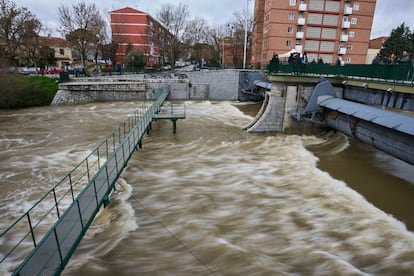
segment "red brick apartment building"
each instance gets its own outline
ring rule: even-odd
[[[283,56],[293,50],[302,53],[306,52],[309,62],[322,59],[324,63],[335,63],[338,58],[344,63],[361,64],[365,63],[369,46],[373,18],[376,4],[376,0],[255,0],[254,14],[255,28],[253,35],[252,56],[252,64],[264,67],[275,53]]]
[[[154,37],[154,30],[161,28],[159,23],[148,14],[144,12],[127,7],[122,9],[111,11],[110,16],[112,35],[112,41],[119,44],[118,45],[115,62],[124,63],[127,51],[130,49],[135,49],[143,51],[147,59],[147,66],[156,66],[162,64],[159,48]]]

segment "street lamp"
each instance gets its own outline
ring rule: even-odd
[[[249,4],[250,0],[247,0],[246,8],[245,25],[245,29],[244,46],[244,50],[243,65],[243,69],[247,68],[246,67],[246,61],[247,43],[247,34],[248,22],[248,18]]]

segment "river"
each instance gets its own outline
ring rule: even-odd
[[[110,206],[100,212],[65,269],[62,275],[336,275],[414,275],[414,216],[414,172],[413,167],[341,134],[330,131],[318,135],[250,134],[241,129],[251,121],[258,108],[257,104],[201,101],[186,102],[187,118],[177,122],[177,134],[172,134],[172,123],[168,121],[154,122],[152,130],[143,140],[143,148],[134,154],[117,185],[117,191],[112,195]],[[1,231],[6,227],[81,160],[135,110],[137,102],[118,102],[55,107],[44,107],[0,112],[0,175],[1,187],[0,219]]]

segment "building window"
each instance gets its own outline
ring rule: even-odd
[[[268,13],[266,16],[266,21],[269,21],[270,19],[270,15]]]
[[[351,62],[351,58],[350,57],[346,57],[345,60],[346,63],[350,63]]]
[[[290,6],[296,6],[296,0],[290,0]]]
[[[351,24],[357,24],[357,18],[351,18]]]
[[[347,50],[352,50],[353,46],[352,48],[352,45],[347,45]]]
[[[293,31],[293,29],[290,25],[288,28],[288,33],[292,33]]]
[[[356,37],[355,36],[355,32],[354,31],[350,31],[349,33],[349,37],[352,38]]]
[[[266,59],[266,53],[263,53],[263,59]]]
[[[286,41],[286,46],[291,46],[292,44],[293,43],[289,40]]]
[[[289,21],[290,20],[294,20],[295,16],[294,13],[289,13],[288,16]]]
[[[59,50],[60,55],[64,56],[62,55],[64,55],[64,50],[65,49],[61,48]]]
[[[359,7],[360,7],[359,3],[354,3],[353,8],[353,10],[358,11],[359,11]]]

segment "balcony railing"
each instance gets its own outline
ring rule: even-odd
[[[338,50],[338,54],[341,55],[345,55],[347,51],[347,49],[345,48],[339,48]]]
[[[297,23],[299,25],[305,25],[305,18],[298,18]]]
[[[342,23],[342,27],[343,29],[347,29],[350,28],[350,23],[351,25],[350,21],[343,21]]]
[[[303,11],[302,12],[307,10],[307,4],[302,3],[300,4],[299,5],[299,11]]]
[[[344,34],[343,33],[340,37],[340,41],[343,42],[347,42],[349,37],[348,35]]]
[[[344,15],[351,15],[353,10],[352,7],[346,6],[344,9]]]
[[[303,49],[303,46],[301,45],[295,45],[295,48],[296,52],[301,53],[302,53]]]
[[[296,35],[296,39],[303,39],[304,37],[304,32],[297,32]]]

